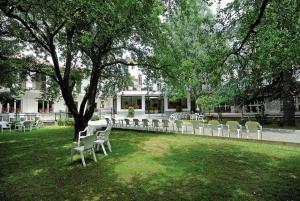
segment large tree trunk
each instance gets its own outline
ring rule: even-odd
[[[88,121],[90,120],[83,118],[85,117],[79,116],[75,117],[74,118],[75,124],[74,126],[75,130],[73,139],[74,139],[75,142],[78,138],[79,134],[79,132],[84,130],[88,124]]]
[[[294,100],[293,89],[295,86],[293,75],[291,71],[287,71],[283,73],[283,78],[282,89],[283,87],[281,98],[282,98],[283,106],[283,125],[286,126],[295,126],[295,109]]]

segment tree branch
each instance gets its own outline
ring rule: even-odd
[[[224,64],[231,55],[236,55],[241,51],[245,44],[247,40],[248,40],[252,33],[254,33],[254,29],[261,23],[261,19],[262,19],[266,8],[269,3],[269,0],[263,0],[262,4],[260,8],[259,14],[256,20],[253,24],[250,25],[249,30],[246,35],[242,41],[240,45],[237,49],[230,53],[226,56],[222,63],[223,66]]]

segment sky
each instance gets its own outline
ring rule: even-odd
[[[213,6],[212,4],[211,8],[214,14],[216,14],[217,9],[219,5],[218,2],[220,1],[220,7],[221,9],[227,6],[225,5],[227,4],[233,1],[233,0],[212,0],[213,2]]]

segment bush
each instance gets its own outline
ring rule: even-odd
[[[128,117],[134,117],[134,112],[135,114],[134,108],[135,107],[128,107]]]
[[[66,119],[62,118],[58,120],[58,125],[61,126],[74,126],[75,124],[74,118],[64,118]]]
[[[91,121],[95,121],[100,120],[100,116],[95,114],[94,114],[91,119]]]

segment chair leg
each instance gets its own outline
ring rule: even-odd
[[[256,131],[258,132],[258,139],[262,140],[262,134],[261,130]]]
[[[71,149],[71,164],[73,161],[74,150],[72,149]]]
[[[80,154],[83,166],[86,167],[86,165],[83,152],[80,152]]]
[[[111,145],[109,141],[107,141],[107,145],[110,152],[112,152]]]
[[[92,148],[92,153],[94,161],[97,162],[97,161],[94,148]]]
[[[221,128],[218,128],[217,136],[220,136],[221,134]]]
[[[101,146],[105,156],[107,155],[107,152],[106,151],[103,143],[101,143]]]

